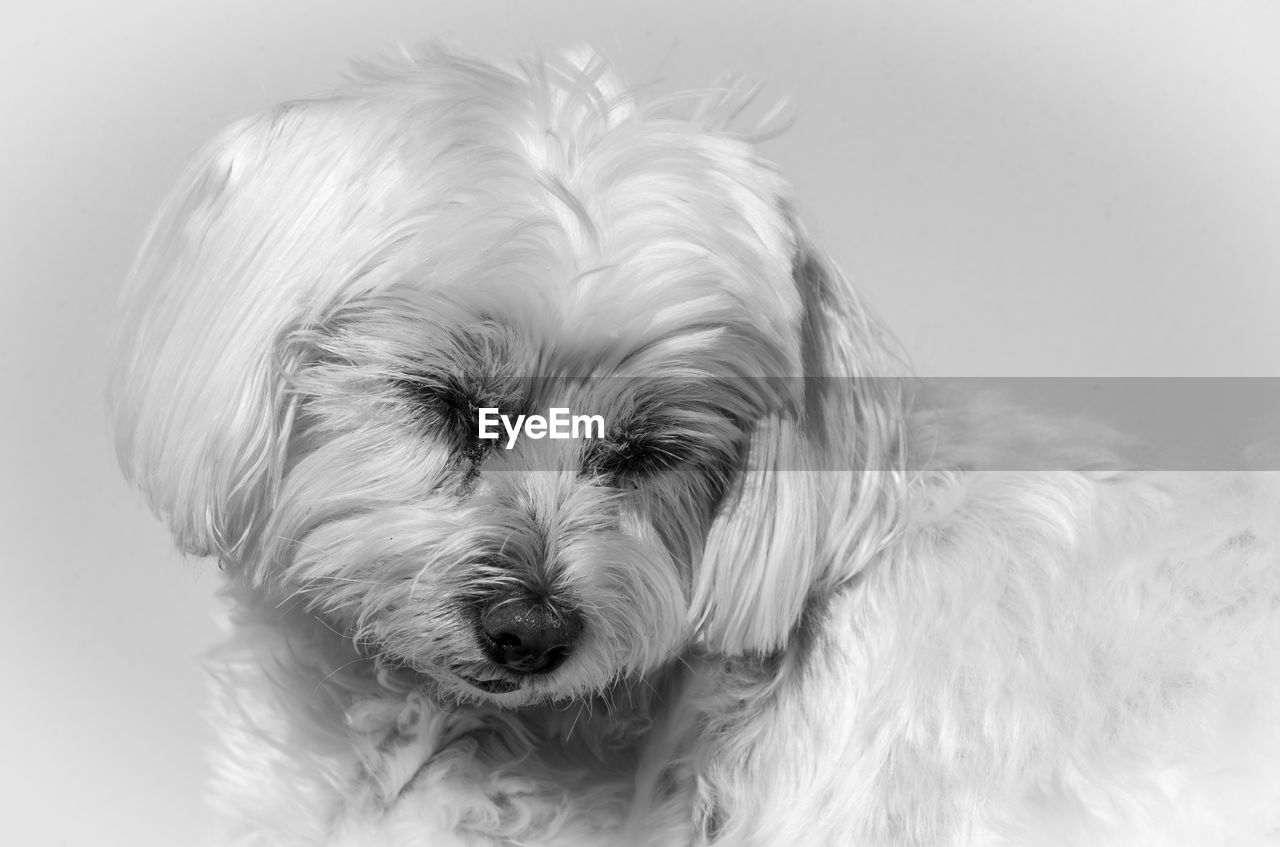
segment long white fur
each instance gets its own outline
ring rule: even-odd
[[[1181,474],[1125,471],[1110,435],[1041,419],[991,398],[910,390],[892,343],[799,224],[787,186],[736,125],[750,92],[726,88],[649,105],[637,102],[598,55],[583,49],[511,70],[431,49],[406,62],[372,70],[334,96],[291,103],[228,129],[199,155],[162,210],[131,277],[111,393],[121,463],[189,553],[217,556],[228,574],[229,642],[212,661],[219,681],[215,797],[226,844],[1075,845],[1280,845],[1280,485],[1272,474]],[[623,417],[662,407],[696,471],[664,469],[620,486],[582,469],[582,446],[529,441],[460,473],[458,451],[415,399],[450,379],[496,385],[511,376],[562,375],[573,398]],[[476,645],[465,597],[523,579],[573,601],[586,629],[564,667],[503,694],[473,684],[500,675]]]

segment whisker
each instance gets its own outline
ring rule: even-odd
[[[365,657],[361,656],[351,660],[336,668],[329,673],[316,684],[312,691],[313,694],[318,693],[323,686],[341,672],[355,664],[362,662],[370,662],[374,660],[369,657]]]

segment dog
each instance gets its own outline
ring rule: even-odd
[[[996,397],[914,381],[895,344],[802,226],[786,181],[754,149],[753,90],[736,84],[645,103],[588,49],[507,68],[432,47],[401,61],[371,68],[330,96],[291,102],[228,128],[194,158],[149,232],[126,291],[109,397],[122,466],[186,552],[220,562],[231,634],[215,656],[218,743],[212,796],[223,824],[218,843],[244,845],[1280,845],[1280,486],[1272,473],[1156,473],[1125,465],[1122,441],[1101,429],[1034,415]]]

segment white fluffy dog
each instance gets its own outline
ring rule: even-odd
[[[161,211],[133,273],[112,392],[121,461],[187,552],[219,558],[235,632],[220,658],[216,799],[230,844],[453,845],[1102,845],[1280,844],[1280,494],[1271,475],[1136,473],[1115,462],[1106,436],[1039,420],[985,397],[949,396],[904,382],[890,343],[799,225],[787,186],[736,125],[750,94],[732,88],[642,105],[588,52],[510,70],[434,50],[321,98],[292,102],[228,129],[200,154]],[[556,438],[555,408],[600,418],[604,430]],[[483,415],[507,415],[498,438],[480,438]]]

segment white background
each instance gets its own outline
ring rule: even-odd
[[[149,216],[186,156],[224,124],[281,100],[331,88],[352,57],[369,57],[436,37],[499,60],[587,41],[612,55],[630,79],[666,90],[703,85],[730,70],[767,83],[766,97],[790,97],[798,121],[790,132],[765,148],[795,183],[807,220],[899,335],[922,373],[934,375],[1278,376],[1280,296],[1280,7],[1264,0],[1008,2],[604,2],[260,2],[149,0],[127,4],[53,2],[0,11],[0,537],[5,663],[0,692],[0,842],[25,845],[181,845],[197,843],[209,820],[200,800],[203,682],[195,657],[217,637],[210,619],[216,567],[182,560],[114,469],[100,398],[112,299]]]

